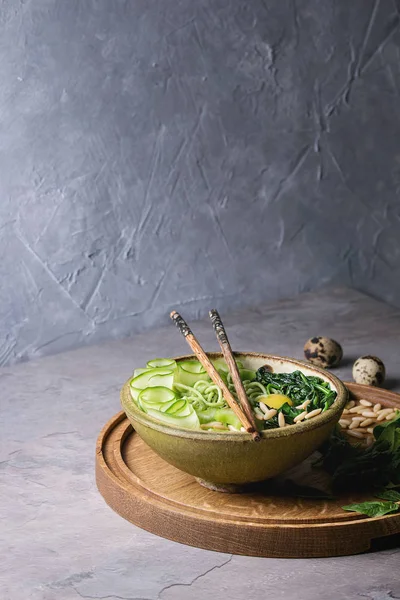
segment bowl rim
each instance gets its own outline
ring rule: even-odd
[[[237,357],[244,356],[266,360],[270,359],[288,362],[299,367],[304,367],[327,378],[337,391],[337,397],[331,407],[326,411],[310,420],[286,427],[266,430],[260,432],[262,440],[284,437],[289,437],[297,433],[305,433],[328,423],[336,417],[338,421],[348,399],[348,390],[342,381],[327,370],[302,360],[284,356],[254,352],[236,351],[232,353]],[[123,386],[120,393],[121,405],[127,416],[141,424],[163,433],[173,436],[205,441],[213,439],[219,441],[251,441],[251,435],[247,432],[212,432],[204,430],[191,429],[170,425],[163,423],[140,410],[136,405],[130,394],[130,377]],[[177,362],[185,360],[196,359],[195,354],[188,354],[174,357]],[[218,358],[223,357],[222,352],[206,352],[210,358]]]

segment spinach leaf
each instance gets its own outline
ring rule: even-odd
[[[287,403],[285,403],[281,408],[282,413],[284,414],[286,423],[293,424],[294,422],[294,418],[299,414],[299,410],[297,410],[293,407],[291,406]]]
[[[400,483],[400,449],[394,453],[390,451],[391,445],[387,439],[379,439],[371,446],[365,449],[359,446],[354,446],[347,441],[337,428],[328,442],[321,447],[322,457],[320,464],[332,477],[332,489],[336,492],[345,490],[349,491],[381,490],[391,483],[393,484]]]
[[[393,489],[386,489],[388,490],[384,490],[381,492],[376,493],[376,497],[380,499],[387,500],[393,502],[400,502],[400,492],[397,491]]]
[[[295,406],[302,404],[306,400],[310,400],[309,411],[320,408],[324,411],[328,409],[334,401],[337,395],[335,391],[331,389],[329,383],[318,377],[314,376],[306,376],[300,371],[296,371],[292,373],[271,373],[267,367],[260,367],[256,374],[256,380],[262,383],[266,388],[268,394],[275,393],[280,393],[289,397]],[[287,422],[291,422],[292,414],[286,407],[285,418],[288,416]]]
[[[343,506],[342,509],[348,511],[357,512],[361,514],[365,515],[369,517],[375,517],[382,516],[389,513],[397,512],[400,508],[398,504],[394,502],[384,502],[372,501],[358,504],[354,504]]]
[[[385,423],[376,425],[374,428],[374,436],[377,441],[385,441],[389,443],[391,452],[397,451],[400,447],[400,413],[398,413],[398,416],[394,419]]]

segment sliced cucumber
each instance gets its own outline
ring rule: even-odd
[[[182,399],[178,399],[167,407],[161,409],[161,411],[170,415],[187,416],[191,413],[191,406],[186,400]]]
[[[218,359],[214,359],[211,361],[215,367],[218,371],[222,371],[228,373],[229,371],[228,367],[224,359],[222,358],[216,358]],[[237,365],[239,370],[244,368],[244,366],[242,362],[238,360],[235,359]]]
[[[200,423],[203,424],[216,421],[234,426],[236,429],[240,430],[242,426],[240,421],[232,410],[228,408],[226,409],[219,409],[209,408],[203,411],[197,411],[197,413]]]
[[[248,369],[240,369],[239,367],[239,372],[241,380],[243,381],[247,380],[254,381],[256,378],[256,372],[252,370]]]
[[[133,375],[134,378],[141,374],[141,373],[145,372],[149,370],[148,368],[137,368],[139,369],[135,369]]]
[[[153,386],[143,389],[140,393],[140,400],[146,403],[157,404],[163,404],[172,400],[176,399],[176,394],[169,388],[162,386]]]
[[[173,371],[165,369],[166,370],[156,369],[152,369],[143,372],[130,380],[130,387],[131,395],[136,402],[140,393],[144,388],[162,386],[172,389],[174,376]]]
[[[166,368],[170,370],[175,370],[177,365],[175,360],[166,358],[156,358],[158,359],[154,359],[147,362],[147,367],[152,369],[155,368]]]
[[[161,386],[157,386],[153,387],[148,387],[141,391],[138,397],[137,402],[144,412],[147,412],[147,408],[150,408],[160,410],[164,410],[176,402],[177,398],[175,393],[169,388]]]
[[[148,409],[148,414],[158,420],[169,425],[191,429],[199,429],[200,425],[198,417],[196,413],[192,407],[186,402],[187,407],[185,407],[185,414],[171,414],[157,410],[153,409]]]
[[[199,380],[206,380],[206,381],[210,379],[208,375],[203,367],[200,362],[193,360],[189,361],[183,361],[177,363],[177,372],[175,378],[176,383],[181,383],[185,385],[192,386]]]
[[[222,371],[223,372],[227,373],[229,370],[227,365],[224,359],[222,358],[216,358],[218,359],[214,359],[211,361],[216,369],[220,372]]]

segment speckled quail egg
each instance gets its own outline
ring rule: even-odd
[[[382,385],[385,379],[385,366],[380,358],[373,356],[362,356],[355,361],[352,371],[353,378],[356,383],[373,386],[378,386]]]
[[[304,353],[307,360],[312,363],[323,368],[329,368],[337,366],[341,361],[343,354],[342,348],[339,343],[332,339],[320,336],[318,337],[313,337],[308,340],[304,346]]]

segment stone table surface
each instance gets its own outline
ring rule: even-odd
[[[400,598],[400,552],[398,539],[386,545],[385,549],[358,556],[322,559],[268,559],[226,555],[185,546],[152,535],[123,520],[106,505],[96,488],[94,477],[94,452],[97,435],[105,422],[119,410],[119,388],[137,366],[156,356],[170,356],[188,352],[186,344],[172,325],[121,341],[86,348],[2,369],[0,373],[1,390],[0,413],[0,600],[73,600],[98,598],[112,600],[200,600],[211,594],[215,600],[282,598],[289,600],[329,600],[365,598],[373,600]],[[234,348],[301,357],[303,342],[314,334],[335,337],[344,346],[345,358],[337,374],[344,379],[350,378],[351,364],[359,355],[372,353],[381,357],[388,367],[388,387],[400,391],[400,311],[352,290],[336,289],[319,291],[276,304],[233,313],[224,317]],[[195,323],[194,330],[207,350],[218,349],[209,321]]]

